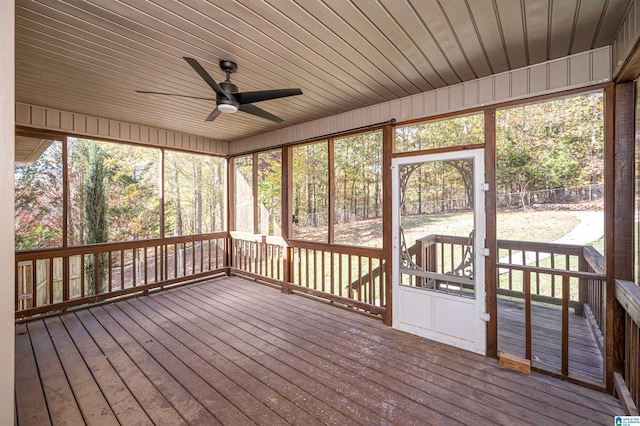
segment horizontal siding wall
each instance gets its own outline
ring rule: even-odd
[[[631,56],[640,38],[640,7],[639,0],[634,0],[631,5],[621,26],[613,41],[612,46],[613,77],[616,79],[627,61]]]
[[[16,125],[75,134],[97,139],[104,138],[153,146],[172,147],[197,152],[225,155],[229,153],[229,143],[208,138],[186,134],[91,116],[21,103],[16,103]]]
[[[394,119],[399,122],[422,118],[509,101],[527,98],[611,81],[611,50],[609,46],[531,66],[490,76],[351,111],[322,119],[235,141],[230,143],[230,153],[239,153],[307,139]]]

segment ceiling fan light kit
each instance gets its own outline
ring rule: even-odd
[[[238,111],[238,107],[236,106],[237,105],[220,103],[217,107],[220,112],[223,113],[234,113]]]
[[[204,121],[213,121],[220,113],[231,114],[240,111],[263,118],[278,123],[284,122],[282,119],[252,104],[253,103],[292,96],[301,95],[302,91],[298,88],[288,89],[279,89],[249,92],[239,92],[237,86],[230,81],[230,74],[237,71],[237,65],[233,61],[227,60],[220,60],[219,65],[221,69],[226,75],[225,81],[217,83],[200,64],[197,60],[189,57],[182,57],[200,76],[216,94],[216,107]],[[192,99],[209,100],[214,99],[167,93],[137,90],[138,93],[180,97]]]

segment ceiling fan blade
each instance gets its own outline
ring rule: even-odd
[[[260,91],[248,92],[244,92],[232,93],[232,94],[240,104],[249,104],[251,103],[292,96],[301,95],[302,93],[301,89],[297,88],[291,89],[281,89]]]
[[[219,114],[220,116],[220,112],[216,107],[205,120],[206,122],[210,122],[214,120]]]
[[[188,62],[191,66],[200,76],[213,90],[217,94],[225,98],[226,99],[230,99],[229,95],[225,93],[207,72],[199,63],[197,60],[189,57],[183,57],[184,60]]]
[[[214,98],[197,97],[193,96],[176,94],[159,92],[136,90],[136,93],[157,95],[170,96],[178,97],[192,99],[210,101],[216,101],[216,99]]]
[[[256,106],[249,104],[239,105],[239,110],[244,112],[250,114],[278,123],[284,122],[284,120]]]

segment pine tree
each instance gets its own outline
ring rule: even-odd
[[[107,214],[107,201],[105,189],[105,170],[104,165],[105,155],[101,147],[95,141],[86,141],[83,152],[85,157],[87,168],[84,181],[85,217],[86,230],[84,244],[104,243],[108,241]],[[105,253],[95,256],[89,256],[85,262],[87,287],[87,294],[101,294],[104,290],[104,279],[107,266],[107,259]],[[98,282],[95,281],[95,262],[97,256],[99,265],[98,274]]]

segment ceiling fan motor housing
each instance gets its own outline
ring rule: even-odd
[[[230,100],[220,95],[216,95],[218,109],[224,113],[231,113],[236,112],[239,106],[239,102],[231,94],[239,91],[236,85],[228,81],[225,81],[218,84],[225,93],[230,94]]]

